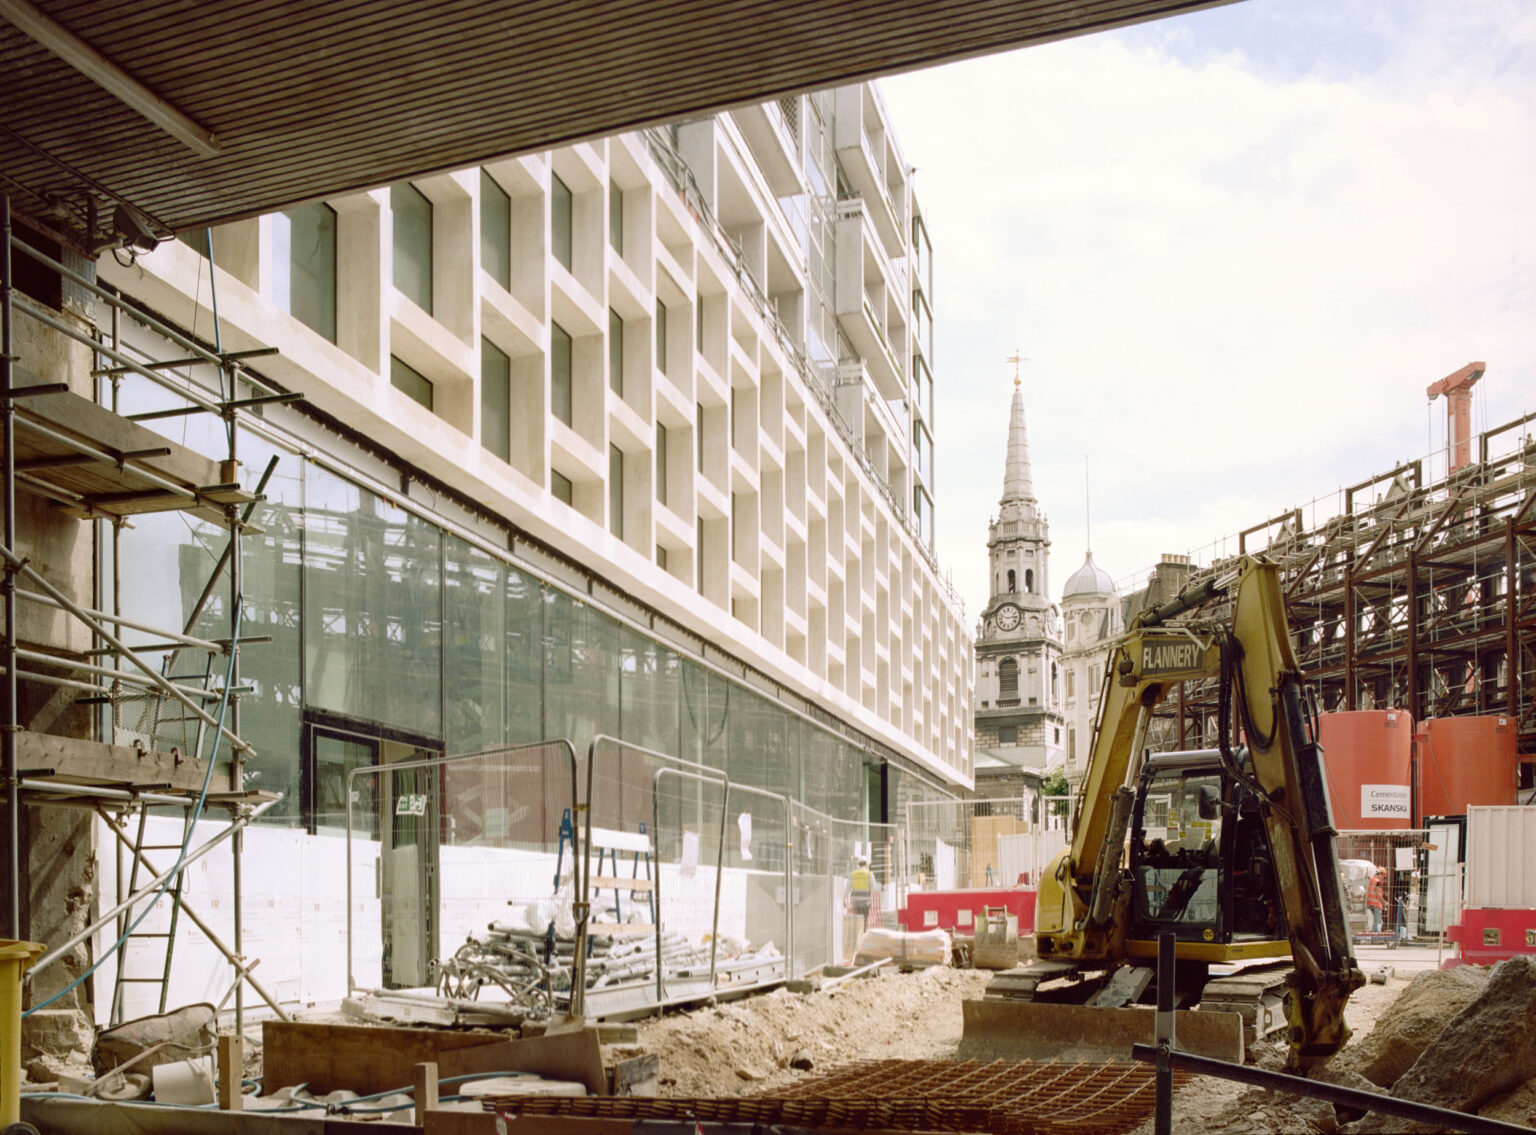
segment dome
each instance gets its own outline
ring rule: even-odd
[[[1066,582],[1063,594],[1063,600],[1069,600],[1075,597],[1112,596],[1116,594],[1112,577],[1094,562],[1091,551],[1089,551],[1082,566]]]

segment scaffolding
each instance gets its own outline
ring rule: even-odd
[[[96,283],[86,262],[76,269],[13,231],[10,199],[0,200],[0,477],[4,495],[2,568],[5,640],[0,654],[0,783],[4,808],[0,877],[7,891],[0,914],[0,937],[21,938],[21,805],[85,808],[113,833],[118,866],[116,900],[87,926],[45,953],[27,976],[41,972],[100,933],[109,944],[80,976],[31,1013],[61,996],[115,954],[118,974],[111,1009],[114,1024],[125,1014],[125,986],[137,981],[157,985],[164,1012],[179,922],[188,920],[227,959],[234,977],[219,1009],[233,999],[236,1030],[243,1028],[247,984],[281,1017],[283,1008],[250,972],[258,961],[243,956],[242,831],[281,799],[281,794],[247,789],[243,769],[254,750],[240,735],[240,650],[265,639],[241,635],[241,543],[274,465],[250,492],[237,481],[236,416],[252,406],[297,400],[245,370],[244,363],[275,350],[225,351],[208,348],[160,322]],[[120,536],[133,516],[168,511],[186,512],[219,525],[228,541],[183,627],[167,629],[128,619],[122,613]],[[29,559],[18,542],[17,492],[40,501],[47,520],[101,521],[110,527],[114,597],[89,605],[57,583],[68,567]],[[232,935],[227,942],[186,899],[180,882],[187,867],[226,842],[231,846],[234,882]],[[31,321],[44,341],[64,346],[65,367],[71,343],[90,350],[91,398],[23,369],[14,342],[18,317]],[[31,732],[21,719],[21,682],[51,688],[97,715],[92,738]],[[146,428],[142,421],[210,414],[222,422],[229,446],[221,461],[211,459]],[[117,413],[119,384],[132,374],[171,394],[171,407],[129,416]],[[123,319],[131,319],[184,355],[164,361],[137,357],[120,338]],[[36,293],[39,279],[85,305],[105,304],[110,328],[27,294],[23,277]],[[127,977],[128,946],[163,939],[164,959],[158,975]],[[192,634],[226,575],[229,631],[219,638]],[[17,624],[20,603],[59,615],[37,641],[23,646]],[[146,822],[153,810],[183,817],[179,843],[148,845]],[[168,900],[169,930],[140,930],[140,925],[162,899]],[[194,826],[207,813],[220,817],[218,833],[193,848]],[[192,367],[213,368],[218,391],[189,377]],[[179,659],[201,653],[206,662],[189,674],[176,673]],[[110,406],[99,402],[100,379],[111,383]],[[45,541],[55,530],[45,522],[32,536]],[[152,641],[130,645],[124,639],[147,635]]]
[[[1340,490],[1338,496],[1282,513],[1237,534],[1237,555],[1261,552],[1279,563],[1297,657],[1325,712],[1402,707],[1416,720],[1461,715],[1506,715],[1516,728],[1522,762],[1536,761],[1536,585],[1536,413],[1529,413],[1478,435],[1474,462],[1437,476],[1433,457],[1409,462]],[[1213,744],[1217,690],[1213,683],[1188,684],[1161,709],[1161,739],[1180,749]],[[1235,560],[1221,557],[1190,575],[1190,586],[1228,570]],[[1219,620],[1231,614],[1215,604],[1207,611]]]

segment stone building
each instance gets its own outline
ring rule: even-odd
[[[1049,525],[1033,492],[1023,397],[1017,376],[1011,406],[1004,484],[998,514],[989,527],[990,596],[977,626],[975,729],[977,796],[1017,797],[1025,790],[1034,790],[1044,776],[1061,765],[1064,753],[1066,719],[1062,694],[1061,637],[1058,610],[1049,596]]]

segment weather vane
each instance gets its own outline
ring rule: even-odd
[[[1015,368],[1014,384],[1016,388],[1021,385],[1020,370],[1020,364],[1025,361],[1030,361],[1026,358],[1022,357],[1016,348],[1016,353],[1003,361],[1014,364]]]

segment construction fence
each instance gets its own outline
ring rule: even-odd
[[[1336,844],[1348,921],[1355,941],[1362,945],[1432,944],[1445,948],[1445,929],[1461,921],[1464,867],[1461,861],[1459,826],[1440,828],[1339,832]]]
[[[1068,844],[1075,800],[1070,797],[1033,795],[1012,799],[916,801],[907,803],[905,832],[908,885],[915,890],[937,891],[1037,885],[1045,866]]]
[[[583,755],[559,741],[361,767],[349,772],[347,795],[347,981],[348,991],[472,1004],[527,1018],[572,1010],[596,1017],[619,1015],[774,983],[851,960],[859,934],[867,927],[893,925],[904,895],[904,840],[898,826],[843,820],[820,813],[787,794],[732,782],[723,771],[600,735]],[[869,910],[854,910],[850,876],[865,860],[875,883]],[[584,950],[576,936],[585,909],[587,938]],[[577,953],[584,953],[584,980],[577,981]]]

